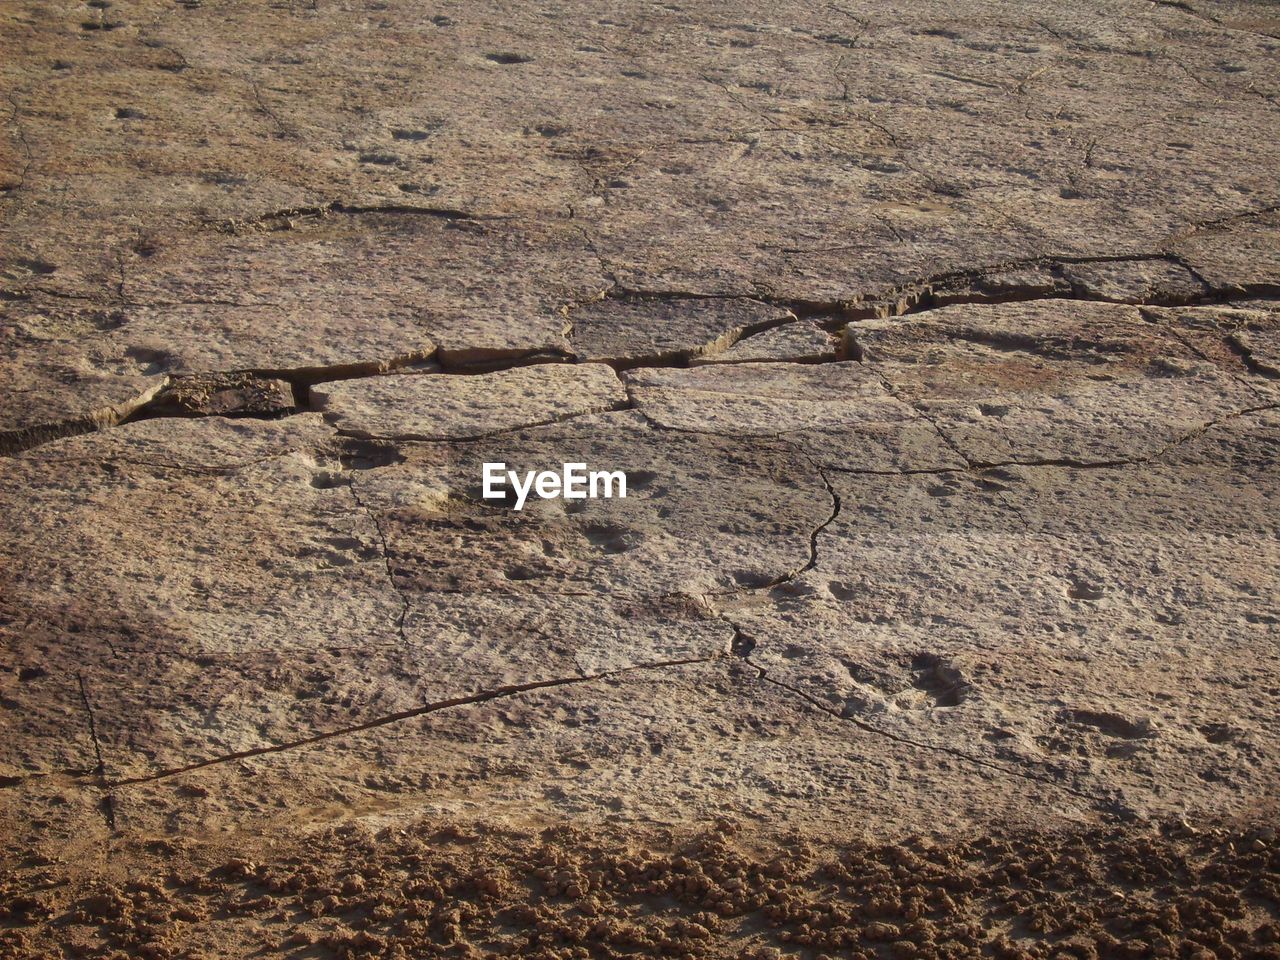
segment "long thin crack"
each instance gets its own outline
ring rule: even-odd
[[[1225,338],[1227,346],[1241,361],[1248,370],[1254,374],[1265,379],[1274,380],[1280,379],[1280,368],[1272,364],[1265,363],[1257,358],[1252,347],[1240,339],[1238,331],[1234,331]]]
[[[441,711],[515,696],[540,689],[585,684],[632,672],[663,669],[713,662],[721,657],[715,656],[679,659],[637,665],[578,676],[507,685],[475,694],[438,701],[415,708],[386,715],[361,723],[283,743],[243,750],[138,777],[124,778],[110,782],[109,787],[113,788],[153,782],[212,766],[298,749],[337,738],[348,736]]]
[[[568,413],[541,420],[528,422],[509,427],[463,436],[432,435],[408,432],[389,435],[355,431],[340,427],[336,428],[337,435],[355,440],[396,443],[407,442],[438,443],[474,443],[541,427],[558,425],[586,417],[630,410],[634,408],[634,401],[628,397],[614,402],[604,407]]]
[[[1261,206],[1250,210],[1190,224],[1174,232],[1166,239],[1166,243],[1176,239],[1181,239],[1199,232],[1222,229],[1241,222],[1245,222],[1276,213],[1280,213],[1280,202]]]
[[[1222,304],[1239,295],[1240,290],[1212,285],[1179,253],[1163,252],[1107,255],[1042,255],[941,272],[843,300],[818,301],[774,295],[758,290],[740,293],[710,293],[625,287],[617,282],[587,303],[603,298],[676,301],[681,300],[753,300],[794,313],[795,319],[826,318],[833,326],[857,319],[884,319],[918,313],[961,303],[1007,303],[1062,299],[1141,306],[1173,307]],[[1121,299],[1095,295],[1079,289],[1047,291],[1039,285],[1012,285],[996,290],[969,289],[963,299],[938,298],[937,291],[962,283],[975,284],[1003,273],[1033,267],[1059,271],[1065,266],[1128,263],[1163,262],[1184,268],[1203,288],[1200,294],[1173,294]],[[783,254],[837,252],[845,247],[824,248],[781,248]],[[1222,219],[1222,225],[1280,209],[1279,205]],[[1272,284],[1261,284],[1245,292],[1267,297],[1277,296]],[[1208,229],[1203,225],[1194,225],[1186,229]]]
[[[1110,469],[1147,464],[1164,458],[1177,449],[1201,437],[1210,430],[1237,419],[1259,413],[1280,409],[1280,403],[1266,403],[1237,410],[1225,415],[1202,423],[1170,441],[1151,454],[1093,460],[1067,457],[1012,459],[1000,461],[973,461],[971,465],[974,470],[983,471],[1005,467],[1054,467],[1084,470],[1097,469]]]
[[[819,540],[822,534],[840,515],[842,507],[842,500],[822,466],[795,443],[786,444],[808,462],[821,480],[831,502],[831,509],[828,515],[810,532],[808,557],[802,565],[791,571],[778,575],[762,585],[748,588],[752,591],[770,589],[792,581],[816,567],[819,557]],[[731,623],[736,631],[738,626]],[[716,597],[725,593],[715,593]],[[734,590],[729,593],[742,592]]]
[[[1049,786],[1088,801],[1096,807],[1123,814],[1131,813],[1116,798],[1101,796],[1074,786],[1050,775],[990,760],[953,747],[919,740],[883,729],[842,711],[837,710],[800,688],[771,677],[767,669],[745,655],[742,660],[756,670],[760,680],[778,687],[802,699],[816,709],[838,720],[849,723],[870,734],[907,746],[922,750],[945,754],[973,765]]]
[[[1240,409],[1225,416],[1206,421],[1173,440],[1152,454],[1090,460],[1068,457],[1014,458],[998,461],[985,461],[974,458],[967,454],[920,402],[904,397],[890,379],[872,365],[872,370],[882,383],[889,394],[912,409],[920,418],[932,428],[945,445],[964,461],[970,471],[978,472],[1005,467],[1061,467],[1077,469],[1100,469],[1139,465],[1161,459],[1177,448],[1203,435],[1210,429],[1243,416],[1275,409],[1280,405],[1267,403]],[[1203,356],[1200,351],[1184,341],[1174,332],[1173,336],[1198,355]],[[1230,344],[1228,336],[1225,341]]]
[[[834,708],[801,689],[770,676],[767,668],[750,658],[757,646],[757,640],[723,612],[710,608],[710,614],[733,629],[730,652],[757,672],[758,678],[798,696],[815,708],[841,721],[850,723],[871,734],[922,750],[940,752],[975,765],[1051,786],[1086,800],[1101,808],[1115,810],[1118,805],[1114,798],[1101,797],[1063,782],[1059,779],[1030,770],[999,763],[953,747],[921,741],[880,728]]]
[[[691,293],[646,291],[621,287],[615,284],[595,297],[567,309],[568,331],[572,331],[572,310],[603,300],[618,300],[628,302],[655,300],[666,302],[679,301],[735,301],[769,306],[779,311],[776,316],[723,331],[700,344],[645,354],[630,354],[619,357],[575,357],[580,362],[602,362],[619,371],[641,368],[674,368],[687,366],[696,360],[721,354],[745,340],[811,317],[827,317],[830,324],[842,324],[848,320],[839,304],[821,304],[737,295],[707,295]]]
[[[1260,396],[1265,395],[1258,385],[1243,373],[1250,372],[1265,379],[1272,379],[1272,375],[1265,366],[1255,365],[1250,351],[1243,348],[1237,338],[1238,331],[1234,330],[1221,339],[1226,348],[1239,358],[1246,370],[1232,373],[1232,378],[1243,387]],[[1164,323],[1161,317],[1145,308],[1138,310],[1143,319],[1160,329],[1164,333],[1174,339],[1202,362],[1214,364],[1214,359],[1192,340],[1176,328]]]
[[[480,375],[526,366],[554,363],[603,362],[617,370],[648,368],[684,368],[705,350],[701,346],[669,353],[632,355],[611,360],[589,361],[570,353],[537,350],[469,362],[457,359],[468,354],[466,350],[418,350],[380,361],[351,362],[326,366],[282,368],[254,368],[203,374],[207,376],[245,375],[290,381],[298,395],[305,396],[310,386],[320,383],[371,377],[419,365],[436,364],[436,370],[424,369],[423,374]],[[818,304],[781,298],[743,297],[788,311],[780,316],[727,333],[723,349],[754,335],[812,318],[831,331],[858,319],[882,315],[880,308],[868,311],[865,302]],[[124,413],[98,411],[54,424],[40,424],[0,434],[0,456],[12,455],[67,436],[115,426],[139,413],[167,383],[168,379],[134,401]],[[973,301],[986,303],[1067,300],[1120,303],[1116,300],[1081,296],[1067,297],[1035,287],[1026,287],[1025,296],[1006,293]],[[620,288],[606,296],[695,300],[726,299],[724,295],[626,290]],[[925,300],[899,297],[888,317],[915,315],[954,304],[930,304]],[[1176,305],[1180,306],[1231,304],[1239,291],[1229,291]],[[1162,254],[1145,256],[1079,258],[1063,262],[1108,262],[1151,259],[1172,259]],[[939,275],[933,280],[965,276],[981,277],[993,267]],[[843,350],[830,357],[806,361],[812,363],[844,362]],[[1280,299],[1280,291],[1258,292],[1256,299]],[[1163,300],[1149,303],[1125,302],[1130,306],[1169,306]],[[925,298],[932,296],[928,280],[918,292]]]
[[[479,214],[456,208],[394,203],[372,204],[358,204],[341,201],[332,201],[323,204],[284,208],[263,213],[247,219],[232,218],[206,221],[207,225],[221,232],[236,234],[254,231],[272,232],[297,228],[300,222],[322,220],[333,215],[398,215],[421,216],[451,220],[482,221],[504,221],[512,218],[505,216]]]
[[[136,396],[116,404],[96,409],[74,417],[7,431],[0,431],[0,456],[11,456],[60,439],[98,431],[121,424],[143,408],[156,397],[168,382],[168,378],[164,378]]]
[[[279,138],[296,139],[297,133],[288,125],[280,117],[267,103],[262,94],[259,83],[255,80],[251,80],[250,84],[257,107],[260,113],[269,118],[276,127]]]
[[[89,768],[72,768],[13,775],[0,775],[0,790],[15,788],[34,781],[46,780],[61,777],[76,779],[81,779],[92,776],[98,776],[99,770],[96,766]]]
[[[108,828],[114,831],[116,827],[116,820],[111,785],[108,781],[103,753],[97,731],[95,718],[82,673],[77,672],[76,677],[80,696],[86,715],[88,728],[96,760],[96,775],[103,794],[101,802],[101,806]]]
[[[245,374],[266,379],[280,379],[288,381],[296,386],[307,387],[321,383],[341,380],[362,379],[394,372],[433,360],[437,352],[434,348],[425,347],[378,360],[368,361],[353,361],[326,365],[291,367],[254,367],[229,371],[219,371],[206,374],[215,376]]]
[[[1005,467],[1038,468],[1104,469],[1138,465],[1159,460],[1177,448],[1200,437],[1210,429],[1238,418],[1279,408],[1280,404],[1265,403],[1240,409],[1218,418],[1204,422],[1174,439],[1152,454],[1091,460],[1069,457],[1051,457],[986,461],[971,458],[926,410],[899,395],[889,380],[876,370],[890,395],[904,403],[921,421],[932,429],[944,444],[963,462],[964,466],[905,468],[873,468],[831,467],[833,472],[854,475],[902,476],[966,473],[978,474]],[[629,383],[628,395],[632,397],[632,406],[651,428],[662,431],[738,439],[758,439],[781,440],[794,448],[794,444],[786,440],[787,430],[768,433],[740,433],[674,426],[654,419],[645,409],[643,403],[634,399]]]
[[[31,168],[34,162],[34,155],[20,118],[21,108],[15,94],[10,93],[8,97],[12,110],[11,115],[9,119],[23,148],[25,160],[16,184],[9,185],[0,191],[0,195],[7,196],[18,194],[25,186]]]
[[[971,470],[977,466],[974,462],[960,447],[956,442],[921,405],[902,396],[897,388],[887,376],[872,365],[871,370],[880,381],[889,395],[911,409],[919,418],[923,422],[929,425],[944,444]]]
[[[1239,32],[1275,39],[1280,39],[1280,32],[1275,32],[1234,24],[1228,21],[1224,21],[1198,9],[1184,0],[1150,0],[1155,6],[1178,10],[1224,31]]]
[[[392,561],[388,539],[379,517],[362,498],[358,491],[354,474],[348,481],[347,487],[357,505],[366,515],[374,526],[379,542],[389,584],[399,601],[401,608],[397,618],[397,632],[401,643],[407,647],[406,623],[411,607],[409,599],[399,587]]]
[[[1190,15],[1202,21],[1217,26],[1221,25],[1217,19],[1197,9],[1184,0],[1149,0],[1153,5],[1176,10]]]

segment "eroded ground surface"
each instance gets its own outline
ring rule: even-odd
[[[1280,749],[1280,14],[1270,2],[713,2],[531,3],[0,2],[0,510],[0,956],[1275,957],[1280,951]],[[482,463],[537,469],[576,461],[629,474],[626,500],[531,500],[522,512],[481,497]]]

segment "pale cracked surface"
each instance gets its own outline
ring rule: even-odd
[[[1280,13],[1265,0],[848,3],[302,3],[0,0],[0,865],[0,957],[1033,957],[1280,956],[1280,266]],[[481,465],[500,461],[521,472],[575,463],[627,473],[626,499],[486,501]]]

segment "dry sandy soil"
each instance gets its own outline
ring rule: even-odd
[[[0,957],[1126,957],[1280,957],[1280,7],[1265,0],[838,0],[507,3],[390,0],[0,0]],[[533,500],[521,511],[481,497],[481,464],[500,460],[527,470],[578,461],[629,473],[627,499]]]

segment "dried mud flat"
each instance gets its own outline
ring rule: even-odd
[[[0,521],[0,957],[1272,957],[1280,955],[1280,540],[1280,15],[1265,2],[865,3],[271,4],[207,1],[4,3],[0,14]],[[481,497],[483,463],[540,469],[578,461],[629,475],[627,499],[531,500],[520,512]]]

